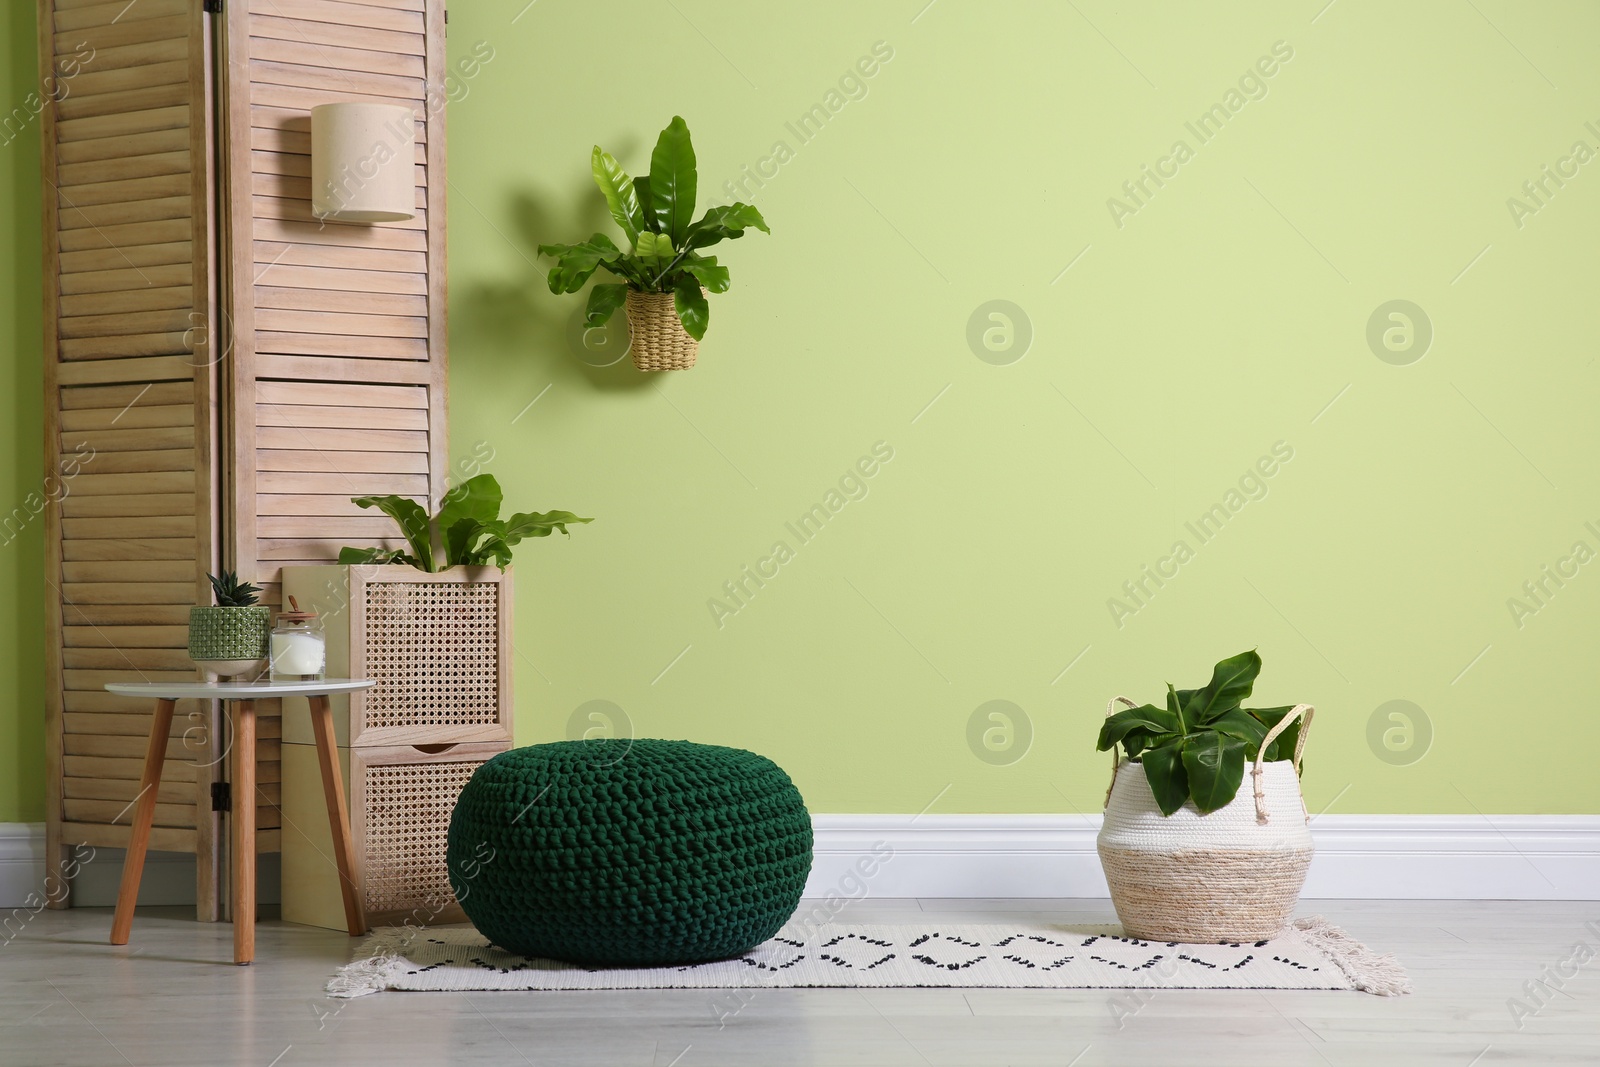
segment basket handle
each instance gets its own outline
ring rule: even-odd
[[[1297,775],[1300,770],[1303,753],[1315,709],[1310,704],[1298,704],[1267,733],[1260,747],[1251,773],[1258,824],[1268,824],[1269,818],[1261,783],[1265,753],[1268,748],[1292,723],[1303,715],[1304,721],[1297,740],[1293,757],[1293,764]]]
[[[1113,762],[1112,767],[1113,773],[1107,791],[1103,808],[1108,807],[1111,796],[1114,788],[1120,761],[1116,745],[1111,748]],[[1119,695],[1108,702],[1106,717],[1109,718],[1116,713],[1116,705],[1120,702],[1130,709],[1138,707],[1136,703],[1127,697]]]

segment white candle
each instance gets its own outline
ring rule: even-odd
[[[295,675],[317,675],[323,671],[325,659],[325,640],[321,635],[310,633],[275,633],[272,637],[272,670],[274,674]]]

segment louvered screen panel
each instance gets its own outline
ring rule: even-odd
[[[443,86],[443,0],[236,0],[228,5],[225,41],[226,193],[229,259],[224,300],[232,330],[228,390],[232,405],[230,493],[241,505],[229,538],[231,556],[265,587],[264,602],[279,604],[283,565],[333,562],[342,545],[398,544],[392,522],[349,502],[356,495],[399,493],[427,504],[443,493],[447,446],[445,431],[443,108],[429,112],[427,86]],[[343,100],[409,105],[415,113],[415,218],[372,226],[326,223],[311,215],[310,108]],[[280,770],[263,762],[259,773],[276,777]],[[275,704],[263,704],[262,716],[280,715]]]
[[[65,387],[59,391],[59,447],[66,473],[79,472],[63,484],[69,494],[60,502],[60,599],[62,616],[63,822],[68,841],[105,839],[106,827],[127,825],[137,792],[149,726],[151,703],[105,693],[105,681],[192,680],[195,671],[185,652],[187,610],[195,595],[197,539],[195,512],[194,382],[177,382]],[[177,713],[155,823],[168,839],[192,847],[188,839],[196,827],[196,758],[207,759],[205,731],[192,731],[196,709],[186,701]]]
[[[149,728],[151,702],[111,696],[102,687],[110,681],[194,680],[196,673],[186,654],[187,609],[202,595],[216,548],[214,525],[211,323],[211,150],[206,85],[209,60],[207,17],[196,0],[42,1],[39,6],[40,50],[53,64],[49,105],[41,116],[45,189],[46,394],[47,508],[49,847],[53,862],[67,845],[125,846]],[[202,917],[215,917],[215,820],[207,800],[219,751],[210,705],[182,702],[176,714],[151,846],[202,854],[199,891]]]
[[[257,382],[256,429],[257,535],[262,571],[275,583],[282,565],[328,561],[340,544],[384,544],[396,534],[393,521],[375,510],[362,510],[350,501],[354,495],[396,493],[427,503],[430,489],[430,417],[427,386],[293,381]]]

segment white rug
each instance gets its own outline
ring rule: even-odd
[[[592,969],[545,959],[531,959],[496,948],[471,927],[384,929],[373,934],[357,957],[327,984],[329,995],[349,998],[382,991],[573,990],[665,988],[900,987],[1340,989],[1387,995],[1411,992],[1404,970],[1392,957],[1378,956],[1319,917],[1301,919],[1273,941],[1211,945],[1165,944],[1126,938],[1109,928],[1043,925],[861,924],[793,924],[742,958],[692,966],[642,969]]]

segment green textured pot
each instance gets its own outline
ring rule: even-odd
[[[239,607],[196,606],[190,609],[188,656],[201,668],[223,678],[261,671],[267,657],[270,615],[269,607],[262,605]]]

